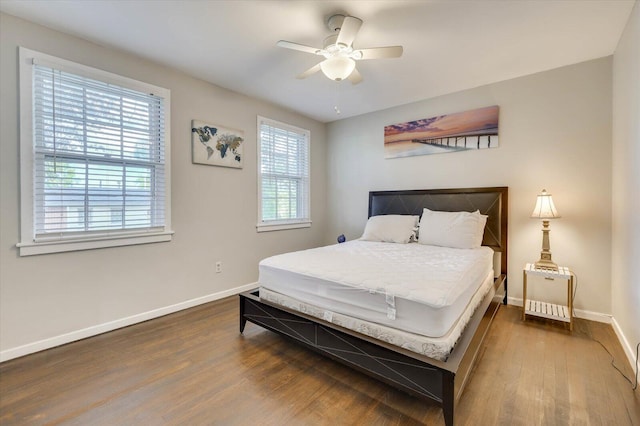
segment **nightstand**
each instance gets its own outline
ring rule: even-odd
[[[523,304],[522,319],[526,321],[526,314],[569,323],[569,330],[573,330],[573,300],[574,274],[566,267],[559,267],[557,271],[546,269],[536,269],[534,264],[528,262],[523,270]],[[567,305],[560,305],[544,302],[532,300],[527,300],[527,276],[542,276],[547,280],[566,280],[567,286]]]

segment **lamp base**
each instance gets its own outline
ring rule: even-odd
[[[536,262],[535,263],[535,268],[538,269],[544,269],[549,270],[558,271],[558,265],[550,260],[550,252],[548,255],[549,259],[546,259],[542,257]]]
[[[549,270],[558,271],[558,265],[552,261],[552,256],[550,251],[549,236],[549,220],[543,220],[543,230],[542,250],[540,254],[540,258],[535,264],[535,269],[545,269]]]

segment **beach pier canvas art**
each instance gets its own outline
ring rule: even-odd
[[[385,158],[395,158],[479,149],[494,148],[499,146],[498,129],[499,106],[491,106],[473,110],[391,125],[385,127],[384,142]]]
[[[244,132],[239,130],[232,129],[225,127],[196,120],[192,120],[192,162],[196,164],[202,164],[238,168],[242,168],[242,144],[244,141]]]

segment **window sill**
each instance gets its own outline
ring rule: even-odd
[[[15,244],[19,251],[19,256],[26,256],[55,253],[95,249],[102,248],[124,246],[172,241],[173,231],[164,231],[159,233],[121,236],[114,236],[90,239],[82,239],[63,241],[41,242],[28,242]]]
[[[292,229],[307,228],[311,227],[311,221],[306,221],[302,222],[293,222],[260,224],[257,224],[256,227],[257,232],[266,232],[284,230]]]

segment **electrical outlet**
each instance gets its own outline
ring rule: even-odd
[[[217,273],[221,273],[222,271],[222,263],[221,261],[217,261],[215,264],[215,272]]]

